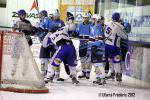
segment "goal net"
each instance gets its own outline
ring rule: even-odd
[[[7,91],[19,92],[28,93],[46,93],[50,91],[45,87],[45,84],[42,76],[37,66],[33,56],[32,55],[31,51],[24,34],[23,33],[15,32],[0,32],[0,90]]]

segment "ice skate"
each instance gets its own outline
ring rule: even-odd
[[[106,79],[112,79],[114,82],[115,78],[115,73],[111,73],[111,75],[109,77],[107,74]]]
[[[62,82],[66,80],[63,78],[56,78],[58,79],[56,80]]]
[[[90,79],[90,72],[87,72],[86,75],[86,79]]]
[[[79,75],[78,78],[81,79],[86,78],[86,72],[82,71],[82,75]]]
[[[118,83],[118,85],[121,85],[122,81],[122,73],[116,73],[116,80]]]
[[[98,76],[96,80],[97,81],[93,81],[93,84],[102,85],[106,84],[106,83],[105,79],[100,79]]]
[[[79,84],[79,81],[74,77],[72,77],[72,84]]]
[[[48,82],[53,83],[53,77],[49,77],[51,78],[44,78],[44,81],[46,85]]]

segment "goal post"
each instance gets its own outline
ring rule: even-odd
[[[48,93],[49,91],[49,89],[45,87],[45,84],[43,78],[35,61],[29,46],[25,37],[24,33],[18,32],[0,32],[0,90],[3,91],[7,91],[25,93]]]

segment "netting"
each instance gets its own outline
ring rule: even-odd
[[[48,90],[45,86],[43,78],[36,64],[33,56],[32,55],[31,51],[24,34],[22,33],[6,32],[8,33],[0,32],[1,36],[0,40],[1,44],[1,54],[2,52],[1,59],[1,66],[0,68],[1,72],[0,79],[1,81],[0,86],[0,90],[12,91],[17,92],[21,92],[40,93],[44,93],[48,92]]]

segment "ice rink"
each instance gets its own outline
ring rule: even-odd
[[[92,82],[95,78],[95,75],[94,70],[92,67],[91,79],[89,80],[79,80],[80,82],[81,83],[77,86],[73,85],[68,77],[65,72],[64,69],[63,65],[61,65],[61,77],[66,79],[66,81],[64,82],[57,82],[46,84],[46,87],[49,88],[49,93],[43,94],[36,94],[20,93],[6,92],[0,91],[0,100],[150,100],[150,90],[146,89],[138,88],[135,86],[126,83],[131,80],[128,77],[124,76],[123,77],[123,81],[122,85],[119,85],[115,82],[111,80],[107,81],[107,84],[103,86],[97,86],[92,84]],[[37,58],[36,60],[38,65],[40,64],[40,62]],[[78,44],[75,40],[76,46],[77,48],[78,46]],[[79,71],[78,75],[81,74]]]
[[[65,82],[59,83],[61,82],[47,84],[46,87],[48,87],[50,91],[49,93],[43,94],[32,94],[22,93],[4,92],[0,91],[0,100],[149,100],[150,96],[150,92],[149,90],[137,88],[129,86],[123,82],[124,83],[120,86],[118,86],[115,82],[109,81],[106,82],[108,83],[104,86],[96,86],[92,84],[91,79],[90,81],[86,80],[80,80],[80,82],[79,86],[75,86],[72,84],[70,79],[69,79]],[[66,78],[68,77],[67,75]],[[65,77],[64,75],[63,77]],[[130,81],[129,79],[128,81]],[[107,93],[107,97],[106,95]]]

